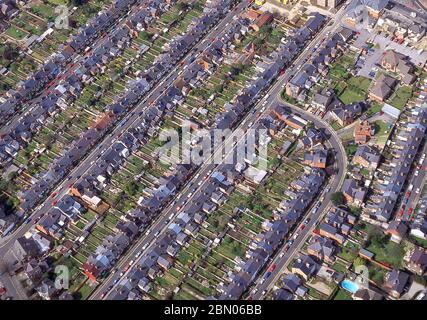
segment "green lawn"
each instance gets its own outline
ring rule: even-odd
[[[384,145],[388,139],[390,132],[390,125],[387,123],[383,121],[377,121],[374,123],[375,129],[375,140],[376,138],[378,144],[380,145]]]
[[[413,96],[413,91],[412,87],[408,86],[401,86],[390,99],[389,104],[402,111],[407,103],[410,98],[411,100],[412,94]]]
[[[16,28],[17,27],[12,26],[4,32],[11,37],[17,40],[21,40],[27,36],[27,33],[26,33],[21,30]]]
[[[425,248],[427,248],[427,240],[426,240],[412,236],[410,236],[409,239],[416,244]]]
[[[375,255],[375,260],[380,262],[384,262],[389,264],[396,268],[400,268],[402,263],[405,251],[403,245],[395,243],[391,241],[386,242],[385,237],[379,241],[372,241],[370,245],[366,249],[374,253]]]
[[[357,253],[352,250],[348,249],[349,248],[342,247],[342,249],[340,253],[337,255],[341,258],[347,261],[351,262],[356,258],[357,254]],[[338,270],[334,268],[335,270],[340,271]]]
[[[371,106],[366,113],[366,115],[370,117],[380,112],[383,106],[382,104],[375,102],[373,102]]]
[[[365,99],[369,87],[371,82],[371,80],[367,78],[361,77],[352,77],[347,83],[347,87],[344,91],[339,97],[341,101],[345,104],[349,104],[361,101]]]
[[[55,11],[54,6],[47,4],[40,3],[40,4],[35,5],[31,6],[30,10],[35,14],[38,16],[48,20],[48,21],[52,21],[55,19],[56,15]]]
[[[79,299],[84,300],[89,297],[93,290],[89,285],[86,284],[82,286],[78,292],[80,293],[81,297],[81,298]]]
[[[53,4],[54,5],[68,5],[70,1],[68,0],[48,0],[48,2]]]
[[[345,274],[347,272],[347,268],[342,263],[338,262],[337,262],[332,266],[332,270],[333,269],[341,273]]]
[[[352,300],[350,293],[343,289],[339,289],[334,298],[334,300]]]

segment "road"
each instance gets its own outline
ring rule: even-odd
[[[253,300],[258,300],[262,298],[262,293],[269,290],[272,285],[276,282],[277,278],[281,275],[283,270],[289,263],[305,242],[308,237],[315,226],[330,206],[330,202],[332,194],[340,190],[344,181],[346,175],[347,161],[346,153],[340,139],[334,130],[324,121],[309,113],[302,110],[298,107],[288,104],[282,101],[287,107],[291,108],[294,113],[298,113],[304,119],[313,123],[317,128],[325,130],[330,136],[328,141],[332,149],[336,151],[335,158],[337,171],[335,175],[331,177],[330,183],[318,198],[322,199],[322,201],[317,201],[313,206],[319,205],[318,209],[313,214],[310,208],[308,215],[310,221],[302,231],[298,231],[299,235],[284,255],[280,257],[280,250],[274,259],[272,259],[271,264],[276,264],[276,268],[266,280],[262,284],[261,281],[264,275],[259,278],[255,285],[256,293],[252,295]],[[276,96],[279,101],[281,99]]]
[[[206,178],[211,174],[214,169],[218,169],[219,165],[210,164],[206,160],[206,164],[199,168],[193,179],[190,180],[181,192],[177,200],[162,211],[162,214],[150,229],[150,233],[142,237],[117,264],[116,271],[107,277],[90,298],[94,300],[101,299],[108,296],[116,284],[128,274],[130,270],[124,271],[132,260],[135,264],[136,255],[140,256],[149,251],[154,244],[157,235],[165,231],[182,209],[184,203],[190,203],[207,182]],[[319,40],[332,30],[338,27],[338,23],[325,28],[323,32],[313,39],[301,55],[295,61],[291,69],[288,69],[285,74],[279,77],[277,81],[264,96],[253,108],[259,110],[265,107],[265,111],[250,112],[244,117],[234,132],[238,129],[246,131],[255,125],[256,121],[265,115],[269,114],[271,110],[277,103],[284,86],[293,76],[292,72],[307,61],[308,56],[312,54],[312,50]],[[324,129],[331,134],[331,143],[333,148],[337,151],[340,156],[337,178],[331,187],[334,191],[338,189],[345,177],[346,159],[346,154],[339,138],[328,124],[309,113],[299,109],[291,105],[284,103],[296,113],[311,121],[317,126]],[[234,137],[232,134],[225,144],[232,143]],[[198,191],[193,190],[195,185]],[[333,192],[329,192],[329,197]],[[216,151],[213,156],[217,155]],[[240,141],[245,137],[241,137]]]
[[[6,291],[5,297],[11,297],[15,300],[27,300],[28,298],[26,294],[24,289],[18,279],[17,276],[10,276],[6,273],[2,276],[3,267],[4,266],[0,265],[0,283],[5,287]]]
[[[427,12],[427,9],[425,5],[419,0],[415,0],[414,2],[416,3],[421,10],[425,13]]]
[[[99,143],[85,159],[68,174],[62,182],[55,190],[57,194],[55,197],[56,200],[60,199],[69,192],[69,185],[80,181],[82,176],[89,171],[96,165],[96,161],[102,154],[110,149],[116,140],[123,132],[140,124],[140,119],[134,116],[145,109],[148,101],[153,102],[160,98],[165,90],[170,87],[183,71],[183,68],[177,68],[153,88],[146,98],[142,101],[118,123],[111,133],[106,136],[103,141]],[[248,0],[244,0],[223,18],[214,29],[205,36],[204,39],[216,38],[226,27],[232,20],[234,16],[240,14],[252,2]],[[4,256],[16,239],[22,236],[32,227],[32,223],[22,225],[10,235],[2,239],[0,243],[0,256]],[[199,56],[212,42],[202,40],[195,46],[193,50],[182,59],[178,64],[188,64]],[[33,221],[45,214],[53,207],[52,203],[52,199],[48,198],[40,205],[36,208],[31,220]]]
[[[303,245],[314,228],[329,208],[332,194],[340,190],[346,176],[347,164],[347,158],[346,153],[339,136],[333,128],[326,122],[322,119],[300,108],[280,100],[280,92],[276,92],[271,99],[276,99],[306,120],[311,121],[317,128],[322,129],[329,135],[328,142],[335,153],[335,164],[337,171],[335,175],[331,177],[332,180],[327,187],[318,198],[323,200],[316,202],[313,206],[319,205],[318,209],[312,212],[311,207],[306,217],[310,219],[304,230],[298,230],[299,234],[293,243],[283,255],[280,255],[282,248],[272,260],[270,265],[275,263],[276,267],[271,273],[269,277],[262,282],[266,272],[259,277],[254,285],[255,291],[251,296],[253,300],[258,300],[262,299],[265,293],[268,292],[281,275],[283,271]],[[306,54],[301,56],[298,62],[299,64],[304,63],[308,54],[311,54],[312,46],[321,39],[333,33],[341,24],[341,18],[344,16],[347,5],[344,5],[337,13],[334,17],[333,24],[326,27],[316,38],[309,47],[305,50]],[[282,82],[282,87],[286,84],[286,80]],[[274,104],[274,101],[269,102]]]
[[[417,162],[417,166],[414,170],[414,173],[408,183],[408,186],[413,185],[411,192],[407,187],[407,193],[403,194],[403,199],[398,211],[397,219],[409,222],[414,215],[414,211],[419,200],[422,194],[423,187],[425,184],[427,177],[427,173],[425,169],[427,165],[427,157],[425,157],[422,163]],[[416,159],[420,159],[423,154],[427,156],[427,144],[426,142],[420,154],[420,156]],[[415,176],[415,172],[419,173]],[[406,195],[409,193],[409,196]],[[401,211],[403,214],[401,215]]]

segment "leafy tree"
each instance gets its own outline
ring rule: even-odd
[[[341,192],[337,192],[333,194],[332,193],[331,199],[334,205],[337,206],[343,205],[345,201],[344,194]]]
[[[131,196],[135,195],[137,193],[138,189],[138,184],[134,181],[130,181],[124,185],[124,190],[126,194],[126,195]]]
[[[7,45],[4,50],[3,53],[2,57],[6,60],[12,61],[13,60],[19,55],[18,51],[16,49],[9,45]]]
[[[356,257],[353,263],[354,267],[361,266],[365,265],[366,264],[364,259],[360,257]]]
[[[87,3],[87,0],[71,0],[72,5],[75,6],[79,6],[83,5]]]
[[[8,175],[8,179],[12,181],[16,179],[19,175],[18,172],[14,171],[12,172]]]
[[[139,37],[143,40],[149,40],[151,39],[151,35],[147,32],[146,31],[142,31],[139,33]]]
[[[176,6],[179,11],[184,11],[188,9],[189,7],[188,3],[183,2],[179,2]]]
[[[8,182],[0,178],[0,193],[1,193],[7,190]]]

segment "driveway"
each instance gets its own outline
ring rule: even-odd
[[[362,68],[358,71],[358,76],[362,76],[370,79],[374,79],[376,75],[376,72],[373,72],[376,63],[380,63],[384,50],[378,49],[372,49],[375,51],[371,51],[364,55],[365,61]]]
[[[401,300],[410,300],[414,298],[418,293],[423,291],[427,288],[425,286],[421,284],[414,281],[411,285],[407,293],[401,297]]]
[[[397,43],[381,35],[375,35],[372,39],[373,43],[377,44],[384,50],[393,50],[404,55],[408,56],[412,62],[416,65],[421,66],[425,65],[427,61],[427,52],[423,52],[420,54],[417,50]]]

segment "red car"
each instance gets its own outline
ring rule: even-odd
[[[399,216],[401,217],[403,215],[404,211],[402,208],[399,212]]]
[[[55,198],[57,194],[57,192],[55,192],[51,194],[51,198]]]
[[[301,231],[305,229],[305,224],[302,224],[300,228]]]
[[[276,264],[273,264],[273,266],[272,264],[268,270],[269,272],[273,272],[276,268]]]
[[[411,206],[408,211],[408,214],[411,215],[413,211],[413,209]]]

